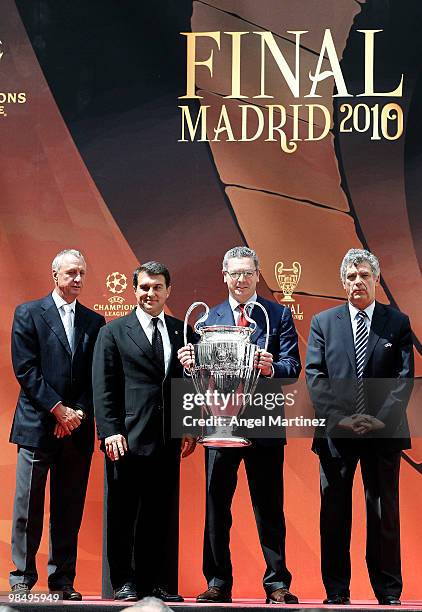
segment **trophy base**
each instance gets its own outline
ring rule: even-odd
[[[206,447],[231,448],[246,447],[251,445],[251,442],[245,438],[240,437],[236,436],[228,437],[222,437],[209,435],[199,438],[197,442]]]

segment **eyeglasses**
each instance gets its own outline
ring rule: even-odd
[[[250,270],[248,271],[235,272],[231,272],[225,271],[226,275],[227,274],[234,280],[238,280],[242,275],[245,279],[249,279],[255,274],[256,270]]]

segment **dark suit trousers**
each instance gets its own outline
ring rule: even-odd
[[[120,588],[125,582],[131,582],[135,584],[139,593],[143,595],[151,594],[152,589],[156,586],[162,586],[172,592],[177,592],[179,527],[178,522],[180,455],[180,442],[174,441],[150,456],[129,454],[115,462],[106,459],[107,487],[107,557],[109,562],[111,583],[114,589]]]
[[[283,508],[283,470],[284,446],[278,445],[274,447],[253,446],[245,448],[206,449],[206,477],[207,485],[203,569],[208,585],[231,590],[233,579],[229,544],[232,521],[231,506],[237,483],[237,474],[240,462],[244,460],[251,498],[261,546],[266,563],[266,569],[263,580],[265,590],[269,594],[278,588],[290,586],[291,576],[286,567],[285,554],[285,524]]]
[[[50,588],[58,590],[65,585],[73,585],[75,576],[78,534],[81,522],[92,455],[75,446],[71,437],[65,437],[55,451],[49,451],[19,446],[16,475],[16,487],[12,528],[12,558],[17,570],[10,572],[10,584],[26,583],[31,587],[37,582],[36,556],[42,535],[46,479],[50,470],[50,545],[48,565],[48,584]]]
[[[321,562],[322,576],[326,591],[329,596],[337,594],[348,595],[351,575],[350,544],[352,517],[352,494],[353,480],[358,461],[360,462],[366,502],[367,526],[366,560],[371,584],[377,599],[387,595],[400,596],[402,589],[400,546],[399,502],[399,488],[400,452],[375,453],[369,444],[358,454],[341,458],[320,456],[321,511],[320,519],[321,541]]]

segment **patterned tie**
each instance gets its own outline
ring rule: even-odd
[[[74,349],[74,330],[73,311],[73,307],[69,304],[63,304],[61,308],[64,314],[62,319],[64,327],[68,341],[72,354]]]
[[[246,319],[244,311],[245,310],[245,306],[244,304],[240,304],[237,308],[240,313],[240,314],[237,321],[237,326],[246,327],[250,326],[249,325],[249,321]]]
[[[162,336],[159,329],[158,330],[158,325],[159,317],[153,317],[152,322],[154,327],[152,337],[152,347],[157,363],[164,372],[165,368],[164,349],[163,343]]]
[[[369,335],[366,323],[366,313],[362,311],[359,311],[356,316],[357,320],[357,325],[355,343],[356,366],[357,386],[356,409],[356,413],[365,413],[365,398],[363,380],[363,374],[366,351],[368,340],[368,335]]]

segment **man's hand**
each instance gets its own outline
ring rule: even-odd
[[[56,423],[53,434],[57,438],[62,438],[68,435],[69,435],[59,423]],[[75,412],[82,422],[86,417],[85,413],[80,409],[76,409]]]
[[[183,458],[187,457],[194,452],[196,445],[196,438],[190,435],[186,435],[182,437],[181,448],[181,457]]]
[[[108,457],[113,461],[118,461],[121,455],[123,457],[128,450],[127,442],[123,435],[119,434],[115,434],[104,439],[105,446],[105,450]]]
[[[385,424],[377,418],[367,414],[360,414],[354,414],[349,417],[345,417],[337,424],[342,428],[350,431],[356,434],[361,435],[369,433],[369,432],[379,430],[384,428]]]
[[[62,426],[58,423],[57,422],[54,429],[54,433],[53,431],[55,437],[59,439],[71,434],[66,433]]]
[[[385,424],[374,416],[366,414],[353,415],[358,417],[356,427],[355,432],[361,435],[365,434],[385,428]]]
[[[54,415],[58,423],[61,427],[65,435],[71,434],[73,430],[77,429],[81,423],[81,419],[75,410],[60,403],[56,406],[51,411]]]
[[[188,345],[181,347],[178,351],[177,355],[180,362],[185,369],[189,369],[195,366],[194,348],[192,344],[188,344]]]
[[[263,376],[271,376],[273,370],[272,366],[273,362],[273,358],[272,354],[264,350],[260,349],[255,356],[254,362],[254,366],[260,370]]]

